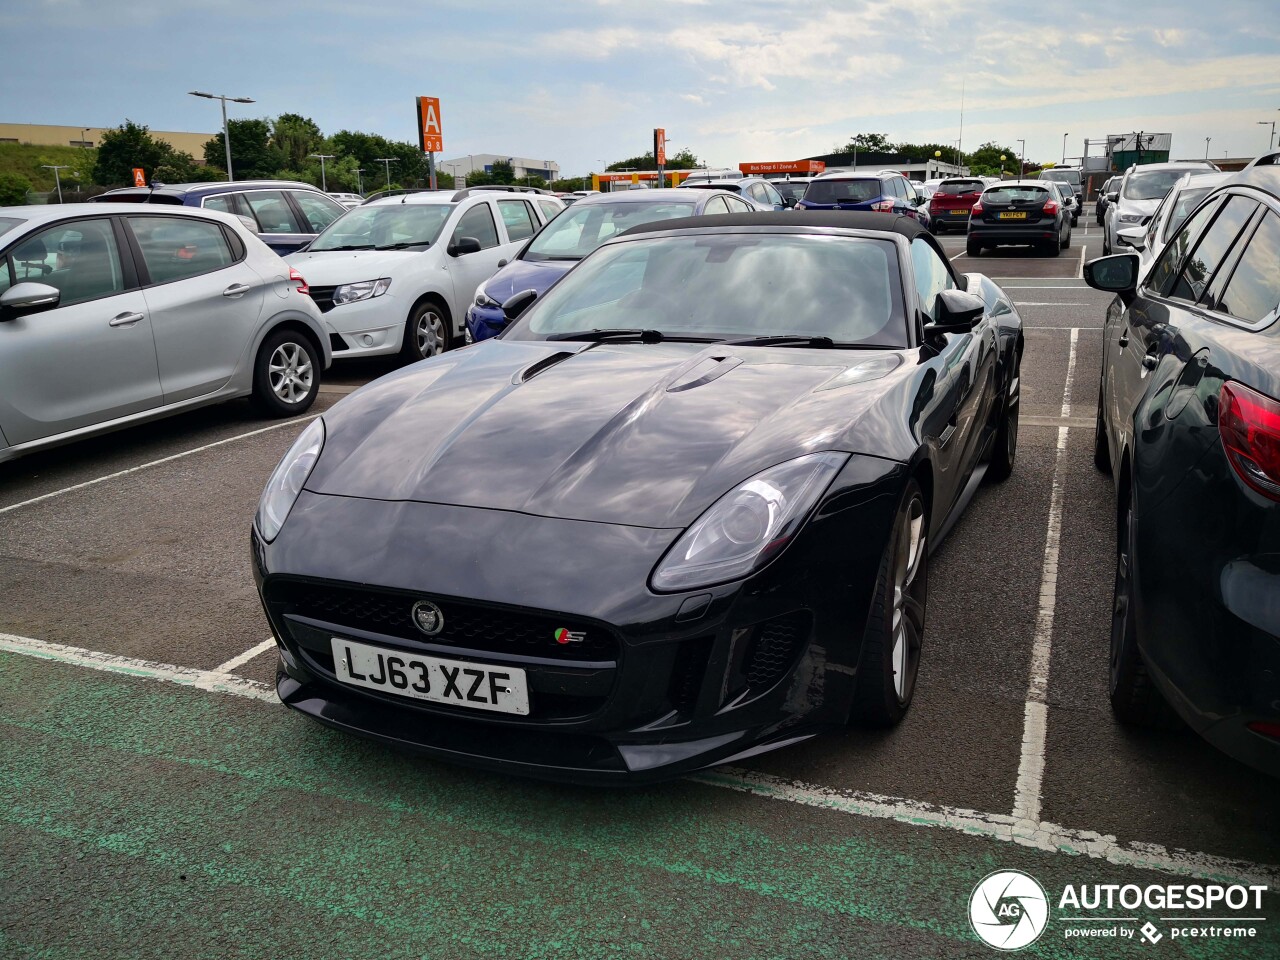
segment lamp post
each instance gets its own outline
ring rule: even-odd
[[[336,155],[309,154],[309,158],[316,158],[320,159],[322,168],[322,191],[327,193],[327,182],[325,168],[325,161],[328,159],[333,159]]]
[[[1006,160],[1006,155],[1003,154],[1000,156],[1001,168],[1000,172],[1001,176],[1001,180],[1003,180],[1005,172],[1004,168],[1004,164]]]
[[[1270,128],[1270,136],[1269,138],[1268,153],[1274,148],[1276,121],[1258,121],[1257,125],[1268,125]]]
[[[1025,139],[1016,140],[1020,145],[1020,151],[1019,155],[1020,163],[1019,179],[1022,179],[1025,175]]]
[[[362,175],[364,171],[364,168],[356,168],[355,173],[356,171],[358,182],[358,193],[363,194]]]
[[[69,168],[68,165],[40,165],[45,169],[50,169],[54,171],[58,197],[58,202],[61,206],[63,202],[59,172],[60,170]]]
[[[88,144],[86,138],[87,132],[89,128],[81,128],[81,132],[80,145],[82,149],[87,148]]]
[[[386,173],[386,186],[389,191],[390,188],[389,166],[391,162],[395,162],[398,158],[375,158],[375,162],[383,162]]]
[[[1063,133],[1063,142],[1062,165],[1065,166],[1066,164],[1067,139],[1069,135],[1068,133]]]
[[[249,104],[256,102],[252,99],[245,97],[232,97],[225,95],[217,95],[205,92],[195,91],[190,91],[189,95],[210,99],[217,99],[221,102],[228,182],[235,182],[232,168],[231,151],[226,105],[227,101]]]
[[[1212,138],[1210,137],[1204,137],[1206,146],[1205,151],[1205,159],[1208,160],[1209,158],[1209,145]]]

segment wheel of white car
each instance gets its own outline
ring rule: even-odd
[[[451,343],[450,330],[451,322],[446,308],[435,300],[425,300],[416,305],[406,323],[401,355],[409,362],[415,362],[439,355],[449,349]]]

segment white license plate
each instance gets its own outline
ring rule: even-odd
[[[334,636],[331,640],[336,675],[341,682],[399,696],[476,709],[523,715],[529,714],[528,688],[524,669],[439,658],[368,645]]]

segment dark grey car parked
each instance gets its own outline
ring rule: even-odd
[[[993,184],[987,188],[972,209],[968,227],[966,250],[967,256],[978,256],[984,248],[1006,245],[1029,245],[1049,256],[1056,256],[1071,244],[1071,213],[1052,183],[1033,180],[1016,180]]]

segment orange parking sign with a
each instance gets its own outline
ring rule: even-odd
[[[132,168],[133,182],[135,187],[146,187],[146,180],[144,168]]]
[[[421,149],[428,153],[443,152],[442,133],[439,99],[434,97],[418,97],[417,102]]]

